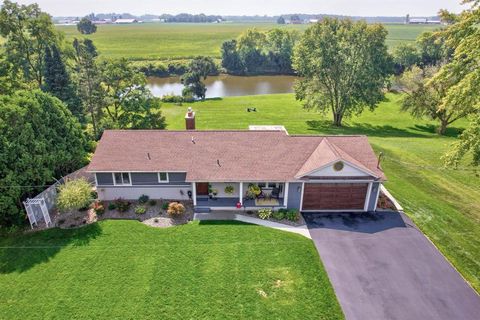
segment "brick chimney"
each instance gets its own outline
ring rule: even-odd
[[[185,118],[186,126],[186,130],[194,130],[196,129],[195,124],[195,112],[191,109],[193,108],[189,107],[186,114]]]

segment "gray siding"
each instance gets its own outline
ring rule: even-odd
[[[300,209],[302,183],[289,183],[288,197],[287,208],[290,209]]]
[[[154,172],[144,172],[140,173],[134,172],[136,173],[130,173],[131,178],[132,186],[153,186],[160,185],[158,186],[179,185],[190,185],[190,183],[185,182],[186,177],[186,173],[169,173],[169,183],[158,183],[158,174]],[[99,186],[114,186],[112,173],[96,173],[97,178],[97,182]]]
[[[98,185],[113,185],[113,178],[112,173],[96,173],[96,177]]]
[[[368,200],[368,204],[367,211],[375,211],[376,207],[375,209],[376,200],[377,202],[378,191],[380,187],[380,183],[378,182],[374,182],[373,184],[372,182],[372,187],[370,197]]]
[[[162,186],[171,185],[190,185],[190,183],[185,183],[186,173],[168,173],[169,179],[169,183],[158,183],[158,173],[150,173],[146,172],[144,173],[131,173],[132,185],[164,185]]]

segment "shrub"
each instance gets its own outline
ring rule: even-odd
[[[100,201],[96,201],[92,204],[92,208],[97,215],[101,215],[105,212],[105,208],[102,202]]]
[[[149,205],[151,206],[155,206],[157,202],[156,200],[152,199],[149,200]]]
[[[83,208],[88,208],[92,200],[92,188],[90,184],[85,179],[81,178],[81,179],[72,180],[68,181],[64,184],[59,187],[59,194],[57,200],[57,205],[59,209],[63,212],[73,210],[77,210]]]
[[[286,219],[294,222],[299,220],[299,211],[295,209],[291,209],[287,211],[286,215]]]
[[[149,200],[149,196],[144,194],[143,194],[139,197],[138,202],[141,204],[146,204]]]
[[[109,202],[108,209],[108,210],[112,211],[116,209],[117,208],[115,203],[111,202],[110,204]]]
[[[270,218],[272,214],[272,210],[270,209],[264,208],[259,210],[258,211],[258,215],[261,219],[265,220]]]
[[[272,217],[277,220],[281,220],[285,218],[285,213],[284,211],[280,209],[281,210],[275,211],[272,213]]]
[[[96,199],[98,199],[98,193],[95,191],[91,191],[91,198],[95,200]]]
[[[227,185],[225,188],[224,192],[227,194],[233,194],[234,192],[234,187],[230,185]]]
[[[172,103],[180,103],[184,102],[184,100],[182,96],[178,95],[176,95],[172,93],[173,94],[167,94],[162,96],[161,100],[163,101],[161,102]]]
[[[145,214],[147,211],[147,207],[144,205],[139,205],[137,206],[136,206],[134,210],[136,214],[141,215]]]
[[[168,206],[168,208],[167,213],[172,216],[177,216],[182,214],[185,212],[185,208],[183,205],[183,204],[176,202],[171,202]]]
[[[130,202],[121,198],[119,198],[115,200],[115,205],[118,211],[121,212],[126,212],[129,208],[131,204]]]
[[[169,203],[168,202],[164,202],[162,205],[162,209],[165,210],[167,210],[169,207]]]

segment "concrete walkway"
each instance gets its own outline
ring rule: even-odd
[[[295,233],[299,234],[307,238],[311,239],[310,233],[306,225],[302,226],[292,226],[266,220],[256,218],[234,213],[233,212],[215,211],[216,212],[204,213],[195,213],[193,220],[234,220],[263,226],[276,229],[283,231]]]

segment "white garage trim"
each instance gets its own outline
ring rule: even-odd
[[[368,207],[369,201],[371,194],[372,187],[372,183],[369,183],[368,186],[367,194],[366,195],[364,207],[364,211],[368,211]]]

